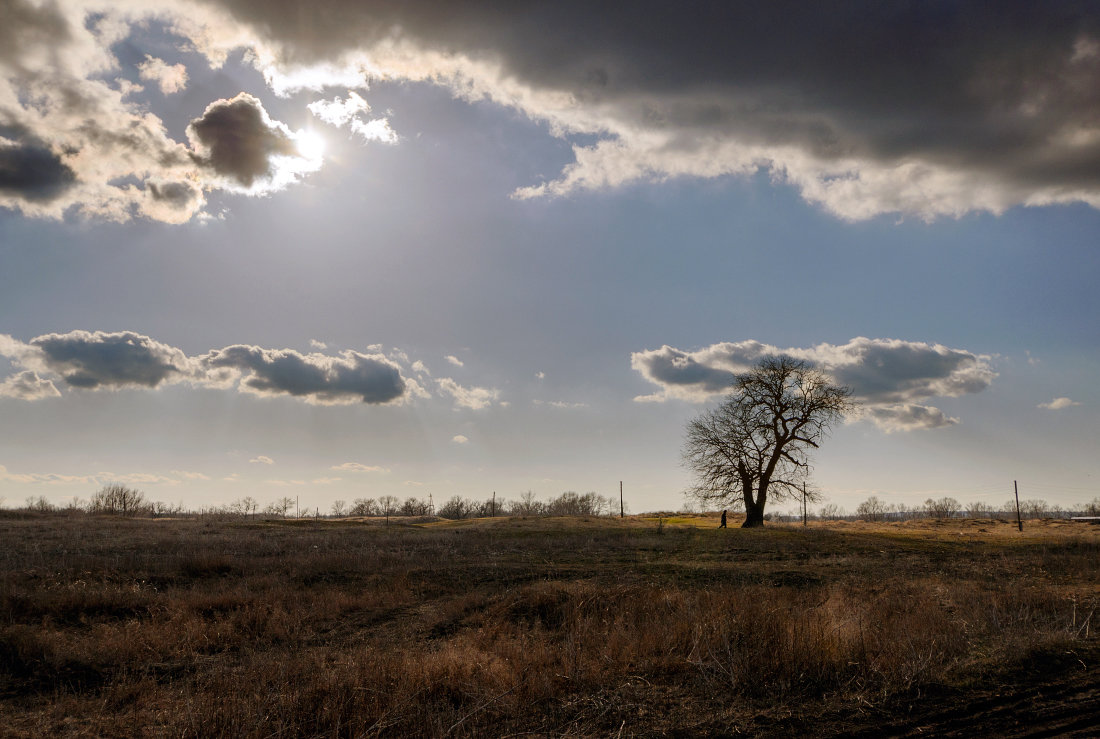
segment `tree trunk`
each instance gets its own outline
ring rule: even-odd
[[[742,525],[743,528],[752,527],[759,527],[764,525],[764,505],[755,505],[755,501],[746,505],[746,518]]]
[[[753,477],[744,461],[739,461],[738,470],[741,481],[741,486],[746,514],[742,527],[754,527],[763,526],[764,522],[763,516],[764,508],[763,495],[754,496]]]

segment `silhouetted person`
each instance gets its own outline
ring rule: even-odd
[[[723,510],[721,515],[721,519],[720,523],[719,528],[727,528],[727,511]]]

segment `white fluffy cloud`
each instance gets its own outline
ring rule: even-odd
[[[162,59],[145,54],[146,61],[138,64],[139,78],[156,83],[163,94],[167,95],[182,91],[187,86],[188,76],[185,66],[179,63],[170,65]]]
[[[23,400],[32,401],[52,397],[60,397],[60,393],[52,381],[39,377],[37,373],[30,370],[26,370],[15,375],[0,383],[0,397],[9,397]]]
[[[638,397],[639,401],[658,402],[676,398],[694,402],[701,402],[729,391],[736,375],[746,371],[766,355],[783,354],[813,362],[839,383],[852,388],[853,396],[868,419],[887,431],[942,427],[955,424],[959,420],[921,402],[934,397],[953,397],[980,392],[989,386],[997,375],[991,367],[992,357],[936,344],[858,337],[843,345],[821,344],[808,348],[781,348],[756,341],[724,342],[688,352],[665,345],[659,349],[633,353],[631,364],[644,378],[660,387],[657,393]]]
[[[1057,397],[1050,401],[1038,404],[1039,408],[1051,410],[1059,410],[1080,405],[1080,403],[1067,397]]]
[[[479,410],[484,408],[499,400],[500,391],[496,389],[480,387],[463,387],[451,378],[440,378],[436,383],[437,387],[441,393],[452,398],[457,407]]]
[[[361,136],[364,140],[392,144],[398,143],[398,136],[391,127],[387,118],[363,119],[362,115],[370,112],[370,106],[363,97],[349,89],[347,98],[335,98],[331,100],[321,100],[310,103],[307,107],[320,120],[337,127],[344,127]]]

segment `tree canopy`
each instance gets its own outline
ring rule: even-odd
[[[684,462],[696,475],[696,484],[688,491],[691,496],[706,502],[745,507],[747,527],[763,525],[765,506],[769,498],[778,499],[800,495],[810,467],[809,453],[818,447],[830,428],[852,407],[850,388],[833,383],[827,374],[806,361],[786,356],[769,356],[736,377],[731,394],[716,408],[705,412],[688,424],[683,454]]]

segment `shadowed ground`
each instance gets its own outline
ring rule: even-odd
[[[987,521],[770,525],[761,530],[716,529],[717,518],[493,519],[454,522],[353,520],[253,522],[7,515],[0,519],[0,722],[3,735],[119,736],[628,735],[922,735],[1092,736],[1100,725],[1095,609],[1100,603],[1100,527],[1062,522],[1028,523],[1022,536],[1011,523]]]

